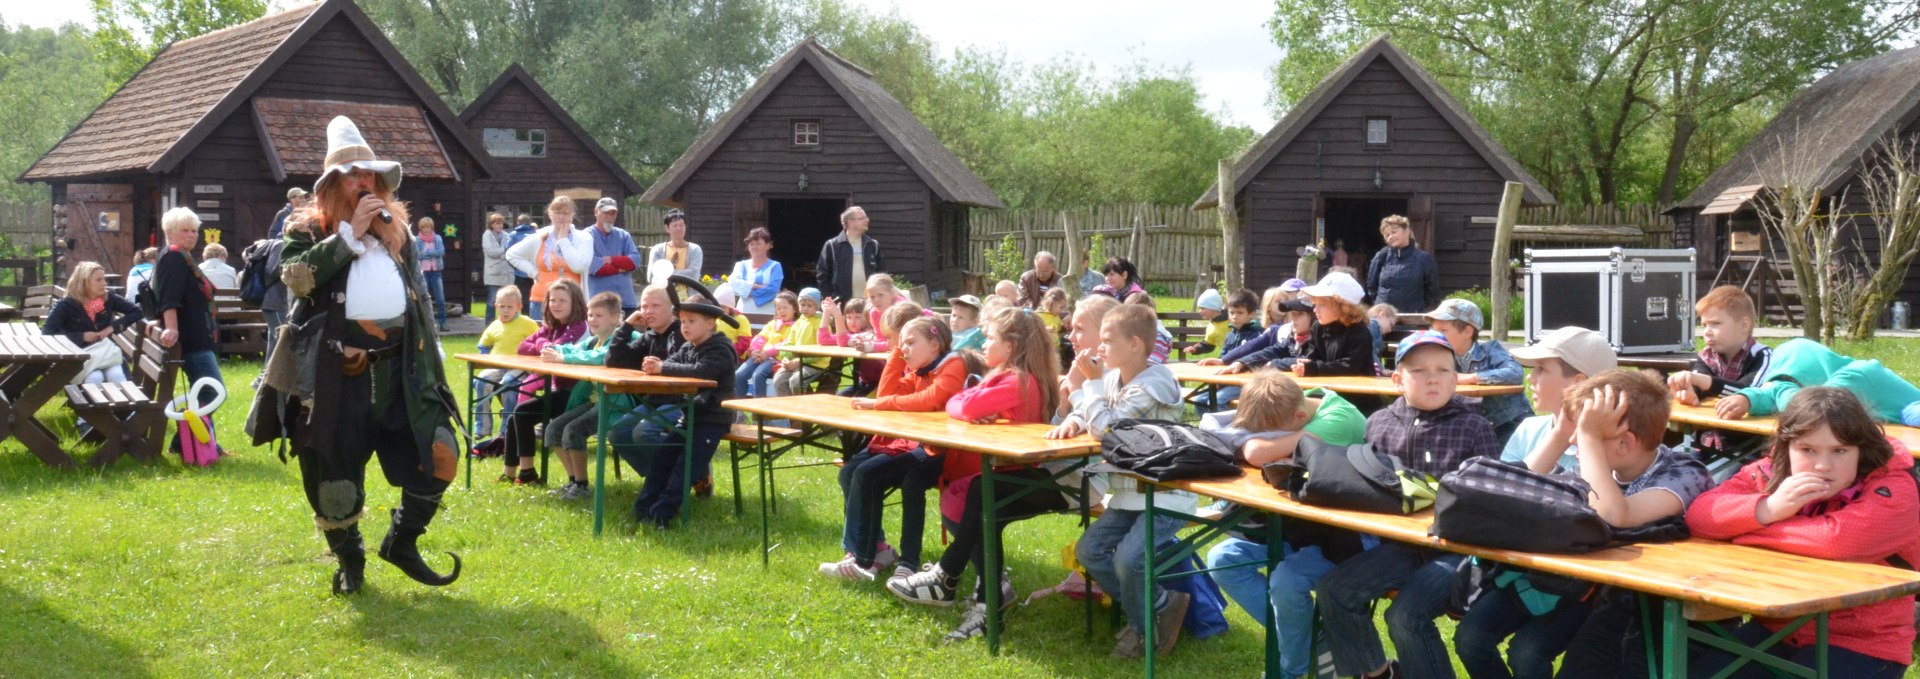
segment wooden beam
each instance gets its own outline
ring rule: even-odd
[[[1245,250],[1241,240],[1242,233],[1236,207],[1237,193],[1233,173],[1233,158],[1218,160],[1218,182],[1219,200],[1217,208],[1221,233],[1223,274],[1228,292],[1244,288],[1244,278],[1242,268],[1242,254]]]
[[[1509,331],[1508,323],[1511,300],[1511,274],[1509,262],[1512,238],[1518,220],[1525,188],[1520,182],[1506,182],[1499,209],[1491,258],[1491,271],[1490,288],[1492,309],[1488,310],[1492,317],[1488,322],[1489,335],[1497,341],[1505,341]]]

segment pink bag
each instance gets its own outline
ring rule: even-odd
[[[194,382],[186,391],[166,404],[163,411],[166,417],[177,422],[177,439],[184,464],[204,467],[213,465],[221,455],[210,417],[225,400],[226,392],[223,383],[210,377],[204,377]],[[214,395],[210,403],[203,406],[197,405],[196,395],[203,390],[212,390]]]
[[[215,464],[219,457],[219,445],[209,428],[206,442],[201,441],[193,431],[194,427],[186,419],[177,423],[177,437],[180,442],[183,464],[206,467]],[[211,423],[207,419],[192,413],[187,413],[186,417],[199,421],[202,427],[208,427]]]

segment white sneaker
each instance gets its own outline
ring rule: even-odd
[[[876,572],[871,569],[865,569],[858,566],[854,557],[850,555],[837,562],[821,564],[819,570],[822,575],[832,578],[855,582],[873,582],[876,578]]]
[[[924,571],[916,573],[911,572],[901,575],[898,570],[886,583],[888,590],[903,600],[913,603],[937,606],[951,606],[956,598],[954,588],[947,584],[947,575],[935,565]]]

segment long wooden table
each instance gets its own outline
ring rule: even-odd
[[[858,370],[858,362],[863,360],[888,361],[889,355],[883,352],[863,352],[851,347],[831,345],[783,345],[778,349],[781,353],[804,359],[831,359],[826,370],[840,373],[844,386],[851,386],[857,382]]]
[[[684,397],[685,426],[662,420],[658,422],[667,430],[682,434],[684,459],[682,498],[689,497],[693,471],[693,398],[699,390],[717,386],[713,381],[704,379],[651,375],[641,371],[592,365],[568,364],[542,361],[539,357],[510,354],[463,354],[453,357],[468,363],[470,402],[474,400],[471,391],[475,382],[474,367],[494,368],[548,376],[547,389],[552,389],[552,378],[569,379],[593,384],[596,405],[596,427],[593,531],[596,536],[603,531],[608,426],[617,413],[612,413],[607,394],[655,395],[675,395]],[[681,517],[683,526],[691,513],[692,502],[683,505]],[[468,456],[467,483],[471,485],[472,456]]]
[[[1291,376],[1304,389],[1323,388],[1343,394],[1387,396],[1399,396],[1402,390],[1387,377],[1339,376]],[[1253,379],[1253,371],[1230,374],[1219,373],[1226,366],[1202,366],[1197,363],[1169,363],[1165,365],[1181,383],[1206,385],[1210,387],[1231,386],[1243,386]],[[1475,385],[1458,385],[1457,390],[1458,395],[1480,398],[1524,393],[1524,385]]]
[[[1726,649],[1726,639],[1708,632],[1689,629],[1687,615],[1726,612],[1793,621],[1795,627],[1814,621],[1825,645],[1826,619],[1831,612],[1920,593],[1920,572],[1884,566],[1831,561],[1699,538],[1670,543],[1635,544],[1576,555],[1540,554],[1486,548],[1447,541],[1427,535],[1433,519],[1431,510],[1409,515],[1381,514],[1305,505],[1267,485],[1257,469],[1245,468],[1241,476],[1231,479],[1150,483],[1150,488],[1181,490],[1234,503],[1239,509],[1212,523],[1232,521],[1216,530],[1224,530],[1254,511],[1348,529],[1386,539],[1468,555],[1626,589],[1662,600],[1663,676],[1685,677],[1687,642],[1703,640]],[[1184,540],[1180,549],[1160,551],[1169,558],[1150,560],[1147,577],[1155,579],[1192,554],[1210,535],[1197,539]],[[1146,510],[1208,524],[1208,519],[1157,509],[1149,491]],[[1269,670],[1277,670],[1276,644],[1269,639]],[[1153,675],[1153,649],[1147,648],[1148,674]],[[1146,540],[1153,545],[1152,522],[1148,522]],[[1152,639],[1151,620],[1142,636]],[[1815,668],[1814,676],[1826,676],[1824,668]]]
[[[1018,488],[1009,497],[1001,498],[996,494],[997,466],[1021,466],[1060,460],[1075,460],[1072,468],[1054,475],[1055,480],[1072,473],[1101,451],[1098,439],[1085,435],[1061,441],[1043,438],[1051,426],[1043,424],[975,424],[953,419],[943,412],[908,412],[853,410],[852,399],[826,393],[785,397],[737,399],[723,403],[727,408],[756,415],[758,421],[782,419],[819,425],[823,432],[827,428],[912,440],[922,444],[982,454],[983,547],[986,558],[985,572],[979,574],[985,581],[989,653],[997,653],[1000,633],[1000,565],[998,557],[998,512],[1027,493],[1045,490],[1022,479],[1005,479]],[[763,511],[763,551],[768,541]],[[762,446],[769,440],[762,431]]]
[[[1669,421],[1673,424],[1699,429],[1710,429],[1763,436],[1771,436],[1777,431],[1777,417],[1750,417],[1734,420],[1718,418],[1715,411],[1718,399],[1710,399],[1695,407],[1673,402]],[[1903,425],[1883,424],[1883,428],[1889,437],[1901,441],[1913,455],[1920,458],[1920,429]]]
[[[49,466],[66,469],[76,466],[76,460],[63,449],[51,429],[35,416],[42,406],[54,396],[62,394],[67,384],[83,370],[91,356],[63,336],[40,334],[40,328],[30,323],[7,323],[0,326],[0,441],[10,435]]]

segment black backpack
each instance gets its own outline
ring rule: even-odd
[[[147,277],[141,280],[136,288],[134,301],[141,311],[143,318],[157,320],[162,316],[156,292],[152,286],[153,276],[150,272]]]
[[[267,290],[279,284],[280,280],[279,272],[268,264],[274,250],[280,243],[280,239],[263,239],[255,242],[242,253],[243,265],[239,285],[239,296],[243,302],[256,307],[263,303]]]
[[[1539,474],[1521,465],[1488,458],[1473,458],[1440,480],[1434,523],[1428,532],[1435,537],[1476,546],[1539,553],[1585,553],[1605,548],[1614,542],[1614,531],[1587,502],[1588,487],[1577,479]]]
[[[1287,492],[1301,503],[1332,508],[1394,514],[1410,514],[1428,507],[1434,496],[1434,479],[1425,473],[1407,468],[1398,458],[1377,452],[1367,443],[1344,446],[1327,443],[1311,436],[1302,436],[1293,458],[1263,466],[1263,477],[1274,487]]]
[[[1188,424],[1170,421],[1127,418],[1120,420],[1101,439],[1102,455],[1106,466],[1159,481],[1190,479],[1235,477],[1241,473],[1232,448],[1213,435]]]

